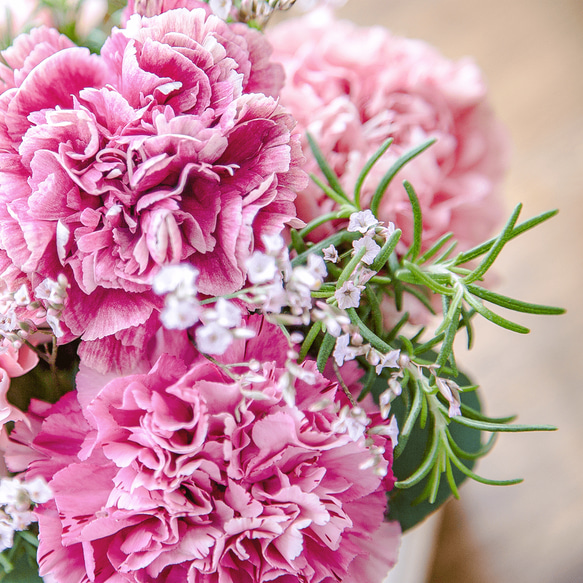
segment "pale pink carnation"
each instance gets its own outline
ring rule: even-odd
[[[52,25],[53,23],[51,12],[47,5],[43,5],[37,0],[0,0],[0,42],[8,44],[21,33],[29,29],[34,26],[47,25]]]
[[[397,175],[381,203],[378,218],[387,224],[390,220],[403,231],[402,242],[410,244],[412,236],[412,211],[402,180],[409,180],[417,192],[423,212],[424,249],[449,230],[453,232],[463,250],[487,238],[500,219],[501,207],[498,192],[507,158],[507,140],[486,99],[486,88],[480,71],[471,60],[450,61],[422,41],[395,37],[382,27],[360,28],[346,21],[336,21],[329,12],[319,11],[306,17],[285,22],[271,29],[267,34],[274,47],[274,59],[282,62],[286,70],[287,80],[280,99],[298,120],[298,130],[311,132],[348,194],[352,195],[358,174],[370,157],[387,138],[393,137],[394,143],[372,171],[364,185],[361,202],[367,206],[382,176],[399,156],[432,137],[438,141]],[[333,203],[312,183],[297,197],[298,216],[306,222],[332,209]],[[308,172],[320,172],[304,141]],[[330,234],[324,229],[319,229],[314,238]]]
[[[315,376],[314,386],[295,380],[296,406],[287,405],[278,382],[285,373],[286,340],[277,328],[253,317],[249,324],[259,333],[255,339],[235,343],[222,358],[226,363],[259,358],[264,381],[252,385],[264,398],[242,401],[241,385],[218,366],[201,357],[188,365],[173,357],[163,356],[149,373],[117,378],[104,385],[84,413],[71,392],[49,410],[33,402],[33,434],[18,425],[12,437],[15,449],[6,456],[13,471],[28,467],[27,478],[46,477],[56,499],[38,507],[40,534],[39,558],[41,575],[51,574],[61,583],[125,581],[140,583],[167,581],[198,583],[338,583],[379,583],[394,562],[399,536],[399,525],[383,523],[386,505],[385,488],[392,483],[389,454],[380,464],[389,472],[384,481],[367,463],[371,457],[362,437],[355,442],[348,434],[333,430],[339,414],[332,405],[315,406],[322,401],[332,402],[344,394],[337,383],[319,374],[313,361],[301,365]],[[376,435],[375,443],[391,451],[391,441]]]
[[[39,359],[34,350],[27,346],[23,346],[18,350],[12,347],[7,348],[4,352],[0,353],[0,430],[9,421],[25,420],[26,418],[23,412],[7,400],[7,394],[10,387],[10,379],[21,376],[33,369],[37,364]]]
[[[105,44],[100,57],[90,55],[50,30],[32,33],[6,52],[15,71],[6,81],[13,84],[0,97],[0,244],[16,268],[28,275],[33,285],[64,272],[70,284],[61,323],[65,342],[81,335],[80,356],[90,365],[105,371],[109,369],[133,370],[142,357],[146,341],[158,330],[161,299],[151,291],[152,280],[162,266],[186,261],[199,268],[198,291],[214,295],[230,293],[243,287],[246,276],[245,262],[256,246],[261,249],[261,234],[276,235],[295,215],[295,191],[305,187],[299,137],[290,135],[295,122],[274,99],[256,91],[271,91],[268,47],[263,38],[243,36],[205,10],[178,9],[150,18],[132,17],[126,30],[115,31]]]

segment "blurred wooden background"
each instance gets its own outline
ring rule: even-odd
[[[583,464],[579,462],[583,448],[583,387],[579,362],[583,348],[581,340],[583,312],[581,308],[583,229],[583,0],[351,0],[338,13],[362,25],[382,24],[400,35],[422,38],[438,47],[449,58],[473,56],[489,81],[492,103],[509,130],[514,143],[513,161],[506,188],[509,211],[518,202],[524,202],[523,219],[557,206],[561,211],[558,217],[510,244],[500,257],[497,271],[501,279],[498,290],[514,297],[566,307],[569,314],[559,317],[522,317],[519,321],[533,330],[526,338],[481,321],[474,350],[465,354],[460,346],[459,357],[482,386],[487,411],[495,416],[520,412],[520,422],[556,424],[560,430],[552,434],[502,435],[492,453],[478,465],[480,474],[494,478],[525,478],[522,485],[500,488],[471,483],[463,488],[461,501],[446,506],[432,570],[426,583],[574,583],[583,582]]]

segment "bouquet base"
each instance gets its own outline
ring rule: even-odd
[[[432,515],[420,525],[407,532],[402,539],[397,563],[384,580],[383,583],[425,583],[428,579],[433,560],[439,529],[442,519],[442,509]]]

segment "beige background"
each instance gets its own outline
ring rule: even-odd
[[[561,215],[508,246],[498,262],[499,291],[534,302],[563,305],[569,314],[559,317],[519,317],[520,322],[533,329],[529,336],[516,335],[485,322],[478,326],[478,338],[472,353],[458,355],[482,385],[487,411],[495,416],[520,412],[520,422],[556,424],[560,429],[554,434],[504,435],[488,458],[479,463],[479,473],[494,478],[524,477],[524,484],[502,489],[473,483],[463,487],[462,500],[447,507],[430,583],[575,583],[583,581],[583,411],[583,388],[581,380],[582,343],[580,339],[583,311],[580,307],[583,278],[581,267],[583,200],[583,0],[351,0],[339,13],[362,25],[381,24],[402,35],[421,38],[437,46],[450,59],[473,55],[489,81],[493,105],[508,127],[515,145],[512,168],[507,181],[508,211],[518,202],[524,202],[523,219],[557,206]]]

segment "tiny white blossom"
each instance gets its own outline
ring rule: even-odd
[[[57,282],[48,277],[40,283],[34,290],[34,294],[37,299],[46,301],[54,307],[63,307],[67,294],[67,290],[70,286],[66,277],[64,274],[60,274],[57,279]]]
[[[354,249],[353,254],[357,254],[363,247],[366,249],[365,255],[363,256],[361,261],[367,265],[371,265],[381,250],[381,247],[371,238],[373,237],[365,236],[359,239],[355,240],[352,244]]]
[[[286,361],[286,368],[292,376],[310,385],[314,385],[317,379],[315,374],[311,371],[302,367],[296,363],[290,360]]]
[[[60,338],[64,335],[64,331],[61,327],[60,315],[53,310],[52,312],[47,312],[45,319],[47,324],[48,324],[56,338]]]
[[[287,405],[291,407],[295,407],[295,397],[296,393],[294,383],[294,378],[290,372],[286,371],[279,379],[277,385],[282,392],[282,396]]]
[[[339,260],[339,255],[337,250],[332,243],[330,246],[322,250],[323,252],[324,260],[333,263],[337,263]]]
[[[232,338],[239,339],[250,339],[255,337],[256,335],[255,331],[249,328],[235,328],[231,329]]]
[[[312,318],[316,321],[321,321],[329,334],[337,338],[341,333],[343,329],[350,325],[351,321],[345,311],[321,301],[317,301],[316,304],[317,308],[312,310]]]
[[[459,393],[459,386],[453,380],[436,377],[436,383],[440,393],[445,397],[449,404],[448,414],[450,418],[452,417],[461,415],[461,403]]]
[[[353,277],[356,285],[364,285],[373,277],[378,273],[373,270],[369,269],[365,267],[360,263]]]
[[[333,356],[338,366],[342,366],[345,361],[356,359],[356,356],[363,354],[363,349],[349,346],[350,338],[349,334],[343,334],[337,338],[333,352]]]
[[[155,276],[152,283],[153,292],[159,295],[163,295],[169,293],[173,293],[182,298],[193,297],[197,295],[196,280],[200,271],[188,264],[166,265]]]
[[[333,422],[331,427],[332,431],[339,433],[348,433],[349,437],[354,441],[358,441],[363,436],[367,426],[370,422],[370,420],[363,409],[359,407],[350,407],[346,404],[340,411],[338,415],[338,419]]]
[[[400,350],[393,350],[388,353],[381,356],[381,359],[375,370],[378,375],[385,368],[399,368],[400,366],[399,364]]]
[[[368,430],[369,435],[382,435],[390,438],[391,440],[393,449],[397,446],[398,442],[399,430],[397,420],[395,416],[392,416],[390,420],[388,425],[378,425],[373,427]]]
[[[368,351],[366,354],[366,359],[368,363],[374,366],[378,365],[381,359],[382,355],[383,354],[370,345],[368,345]]]
[[[357,232],[366,233],[371,227],[375,227],[379,222],[374,215],[371,210],[367,209],[363,211],[352,213],[349,218],[349,224],[346,231],[353,232]]]
[[[0,552],[7,549],[11,548],[13,546],[14,528],[10,523],[0,519]]]
[[[29,496],[19,479],[15,478],[2,478],[0,481],[0,505],[11,507],[19,511],[24,511],[30,508],[31,501]]]
[[[277,266],[275,258],[255,250],[251,257],[244,262],[248,272],[247,275],[249,280],[254,284],[260,284],[270,282],[275,278],[277,271]]]
[[[387,419],[390,411],[391,402],[394,397],[393,393],[390,389],[386,389],[379,397],[379,404],[381,416],[383,419]]]
[[[240,309],[236,305],[221,297],[217,301],[214,307],[214,311],[216,315],[216,322],[221,326],[227,328],[231,328],[239,326],[242,317]]]
[[[290,279],[290,284],[298,284],[304,286],[309,290],[314,290],[319,288],[321,284],[321,279],[315,275],[312,271],[306,267],[302,266],[298,266],[293,269]]]
[[[232,7],[232,0],[209,0],[208,4],[215,15],[224,20],[226,20],[228,17]]]
[[[14,300],[17,306],[26,306],[31,303],[31,299],[28,290],[24,283],[14,294]]]
[[[14,530],[18,531],[22,531],[28,529],[32,522],[35,522],[36,520],[34,513],[29,510],[18,512],[10,512],[12,523]]]
[[[391,222],[389,222],[387,226],[377,227],[376,232],[381,236],[387,241],[390,237],[395,231],[395,225]]]
[[[342,309],[353,308],[357,308],[360,303],[360,297],[363,286],[355,286],[352,281],[348,280],[333,294],[338,303],[338,307]]]
[[[24,488],[27,492],[32,502],[36,504],[42,504],[53,498],[52,492],[47,483],[43,478],[39,476],[22,484]]]
[[[402,385],[398,382],[396,378],[392,377],[389,380],[389,387],[395,396],[396,397],[401,395],[402,391]]]
[[[286,292],[283,286],[283,282],[280,280],[274,282],[263,288],[263,293],[264,295],[262,299],[263,308],[265,312],[276,313],[280,313],[283,307],[288,306],[288,300]]]
[[[327,273],[327,269],[324,260],[321,256],[314,254],[310,254],[308,257],[308,262],[307,267],[313,274],[317,278],[321,280],[325,280]]]
[[[160,319],[163,325],[167,329],[186,329],[191,327],[199,320],[200,310],[200,305],[195,298],[180,298],[173,294],[168,294],[165,299],[165,305],[160,315]]]
[[[284,248],[285,242],[282,236],[278,234],[272,235],[262,234],[261,239],[265,247],[267,253],[271,255],[276,255]]]
[[[388,428],[388,433],[392,443],[393,449],[398,445],[399,428],[396,417],[393,415],[390,420]]]
[[[204,326],[197,328],[196,333],[196,341],[198,349],[202,352],[208,354],[221,355],[228,349],[233,339],[231,333],[226,329],[214,322],[212,322]]]

